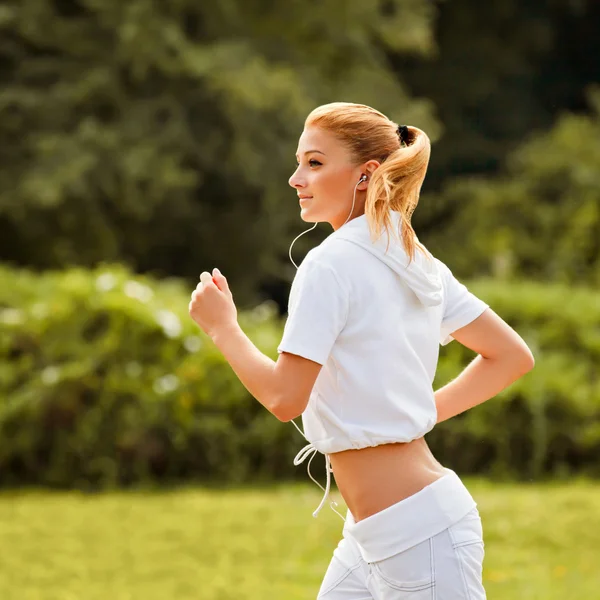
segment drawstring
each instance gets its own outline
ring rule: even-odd
[[[325,454],[326,477],[327,476],[325,489],[312,475],[310,469],[311,463],[318,451],[311,442],[299,451],[294,459],[293,463],[296,467],[305,462],[310,455],[310,457],[307,467],[307,472],[310,478],[324,493],[324,495],[318,507],[312,514],[316,518],[326,503],[329,497],[331,486],[331,474],[333,471],[331,467],[329,456]],[[345,518],[335,509],[338,505],[334,500],[330,500],[330,507],[345,523]],[[291,422],[305,439],[306,438],[303,432],[293,420]]]
[[[294,465],[299,466],[310,456],[307,467],[307,471],[310,478],[325,493],[318,507],[312,514],[316,518],[326,503],[329,496],[331,484],[331,475],[332,471],[329,456],[325,454],[326,471],[327,479],[325,488],[317,481],[315,480],[310,471],[311,462],[318,451],[311,442],[299,451],[294,460]],[[314,226],[298,235],[292,242],[289,249],[289,257],[294,267],[298,270],[298,266],[294,261],[292,255],[292,248],[295,242],[303,235],[317,228],[318,222],[315,222]],[[356,185],[354,189],[353,201],[351,210],[344,224],[348,222],[353,212],[355,203],[357,187],[363,180],[362,178]],[[336,510],[337,503],[331,499],[330,504],[331,509],[345,522],[346,520],[343,515]],[[302,436],[308,441],[302,430],[298,426],[293,419],[292,422]]]

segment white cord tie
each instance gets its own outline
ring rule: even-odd
[[[312,514],[315,519],[326,503],[329,498],[331,487],[331,476],[332,470],[329,456],[325,453],[326,481],[326,487],[324,488],[312,475],[310,468],[312,462],[318,451],[311,442],[300,450],[294,459],[293,464],[298,466],[305,462],[308,457],[309,459],[307,467],[307,472],[310,478],[324,493],[324,495],[318,507]],[[333,499],[329,503],[332,510],[345,522],[345,518],[335,508],[339,505]],[[301,434],[305,437],[303,433],[293,420],[291,421]]]

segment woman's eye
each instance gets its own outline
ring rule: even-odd
[[[310,159],[308,162],[309,166],[311,167],[315,167],[323,165],[319,161],[314,159]],[[300,161],[296,161],[296,167],[297,169],[300,165]]]

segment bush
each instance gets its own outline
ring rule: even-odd
[[[290,424],[281,424],[248,394],[212,343],[186,314],[190,291],[177,281],[157,281],[133,275],[122,267],[103,267],[93,271],[75,270],[42,274],[0,267],[0,482],[1,486],[36,485],[89,489],[144,484],[166,484],[190,480],[239,482],[305,476],[304,469],[295,469],[290,462],[304,441]],[[598,474],[600,391],[596,370],[600,360],[600,311],[594,291],[531,283],[477,281],[470,286],[524,336],[536,354],[536,369],[497,398],[437,427],[427,438],[441,461],[463,473],[486,473],[498,476],[540,477],[546,474],[579,471]],[[274,306],[267,303],[239,316],[243,328],[262,351],[274,358],[283,327]],[[453,378],[473,355],[456,342],[442,351],[436,386]]]
[[[108,487],[145,481],[170,481],[188,478],[219,478],[236,481],[254,476],[272,477],[283,472],[299,440],[250,397],[211,342],[191,320],[187,312],[190,291],[177,281],[155,282],[116,267],[87,272],[79,269],[41,275],[0,268],[0,356],[0,480],[3,485],[36,484],[51,486]],[[280,330],[269,304],[239,317],[245,328],[260,345],[275,348]]]
[[[533,351],[536,361],[535,369],[493,399],[438,426],[428,437],[433,450],[462,472],[479,473],[537,479],[545,475],[558,475],[582,472],[596,476],[600,474],[600,380],[598,376],[600,361],[600,304],[595,290],[559,284],[478,280],[468,286],[519,332]],[[436,386],[442,385],[457,373],[469,358],[469,351],[455,341],[443,352],[436,378]]]

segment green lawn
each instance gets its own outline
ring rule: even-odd
[[[191,599],[214,600],[314,600],[322,576],[341,531],[342,520],[330,511],[324,511],[317,520],[310,515],[320,499],[317,488],[305,486],[283,486],[260,490],[219,491],[195,489],[166,493],[115,493],[93,496],[39,492],[0,494],[0,538],[3,544],[0,565],[0,600],[184,600]],[[485,582],[489,599],[600,600],[600,484],[582,482],[528,486],[492,484],[474,480],[467,483],[478,502],[483,519],[486,538]]]

